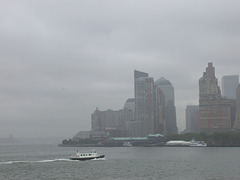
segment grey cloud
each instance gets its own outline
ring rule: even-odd
[[[136,69],[147,72],[156,80],[162,76],[171,81],[175,88],[175,92],[178,117],[178,123],[180,130],[185,127],[184,116],[185,106],[189,103],[198,104],[198,81],[210,60],[216,68],[216,74],[220,82],[221,76],[228,74],[239,74],[240,20],[240,1],[191,1],[187,0],[179,1],[111,1],[107,0],[99,1],[34,1],[26,0],[21,2],[15,1],[1,1],[0,7],[0,107],[2,112],[0,116],[1,125],[0,138],[12,133],[17,136],[71,136],[80,130],[90,129],[91,114],[97,106],[102,110],[109,109],[121,109],[126,99],[133,96],[133,70]]]

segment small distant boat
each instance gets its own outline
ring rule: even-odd
[[[124,142],[123,145],[125,147],[132,147],[132,144],[129,142]]]
[[[190,147],[205,147],[208,145],[203,141],[197,141],[194,139],[192,139],[189,144]]]
[[[70,159],[73,160],[82,160],[80,161],[89,160],[103,158],[106,156],[104,155],[98,155],[96,151],[95,150],[91,150],[91,152],[89,153],[79,153],[78,150],[75,156],[70,156]]]

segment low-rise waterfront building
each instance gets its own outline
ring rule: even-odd
[[[160,146],[164,145],[164,136],[160,134],[149,134],[148,136],[144,137],[121,137],[111,138],[110,143],[113,146],[123,146],[125,142],[129,142],[133,146]]]

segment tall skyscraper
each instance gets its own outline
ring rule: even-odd
[[[220,89],[218,85],[218,80],[215,76],[215,69],[212,64],[211,61],[203,74],[203,75],[199,80],[199,101],[200,123],[200,130],[201,132],[212,133],[218,131],[227,131],[231,129],[231,103],[229,99],[225,99],[221,97],[221,93]]]
[[[135,110],[135,99],[134,98],[131,98],[127,99],[127,100],[124,105],[124,109],[127,109],[132,110],[133,114]]]
[[[165,126],[165,97],[162,90],[158,87],[155,84],[154,86],[154,97],[155,95],[154,102],[154,133],[156,134],[160,133],[161,134],[166,135]]]
[[[169,80],[164,79],[166,78],[161,77],[160,79],[155,82],[155,85],[161,89],[165,97],[165,103],[164,101],[165,107],[165,124],[164,122],[165,130],[165,134],[168,135],[173,134],[177,134],[178,132],[178,130],[176,120],[176,111],[174,97],[174,88]]]
[[[200,78],[199,83],[199,93],[200,99],[208,99],[212,97],[220,99],[219,98],[221,97],[221,93],[220,89],[218,85],[218,80],[215,76],[215,67],[214,69],[212,62],[208,63],[208,67],[206,68],[206,72],[204,72],[202,77]]]
[[[98,131],[105,130],[106,126],[106,121],[105,116],[103,112],[98,110],[98,108],[96,108],[96,110],[94,112],[91,116],[91,122],[92,130],[94,131]]]
[[[141,123],[141,135],[139,136],[145,136],[149,134],[153,133],[153,128],[154,130],[153,124],[154,126],[153,107],[153,84],[154,86],[153,78],[147,77],[139,77],[135,79],[135,119]]]
[[[175,106],[175,101],[174,88],[169,80],[168,80],[163,77],[161,77],[161,78],[156,81],[155,80],[155,85],[157,85],[163,92],[165,96],[165,104],[166,106],[171,105]]]
[[[237,75],[229,75],[227,76],[223,76],[222,79],[222,92],[223,97],[225,97],[229,99],[236,99],[236,88],[238,87],[239,81],[239,76]]]
[[[135,124],[140,122],[141,130],[139,136],[146,136],[150,134],[159,133],[162,127],[161,123],[163,122],[162,117],[163,113],[161,112],[163,103],[162,101],[163,97],[160,90],[154,85],[154,81],[152,77],[148,77],[148,74],[143,72],[137,71],[135,69],[134,74],[134,81],[135,107]]]
[[[200,131],[199,113],[199,106],[197,105],[188,105],[186,108],[186,132],[191,133],[199,133]]]
[[[240,131],[240,84],[239,84],[236,90],[236,117],[235,121],[234,128],[235,129],[238,131]]]
[[[126,136],[132,137],[139,136],[140,132],[140,124],[137,120],[136,122],[134,117],[135,107],[135,99],[133,98],[129,98],[124,105],[124,109],[126,109],[132,112],[132,118],[127,121],[126,122]]]

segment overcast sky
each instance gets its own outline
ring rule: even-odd
[[[170,1],[152,0],[92,0],[73,1],[61,0],[1,0],[0,7],[0,137],[8,137],[10,133],[15,137],[63,137],[70,138],[75,135],[79,130],[91,130],[91,115],[97,107],[101,110],[120,110],[128,98],[134,97],[133,73],[135,69],[148,73],[155,80],[164,77],[172,83],[175,89],[175,101],[177,113],[177,122],[180,132],[185,128],[185,111],[186,105],[198,104],[198,81],[204,72],[208,62],[212,62],[220,85],[222,75],[240,75],[240,1],[223,0],[174,0]]]

